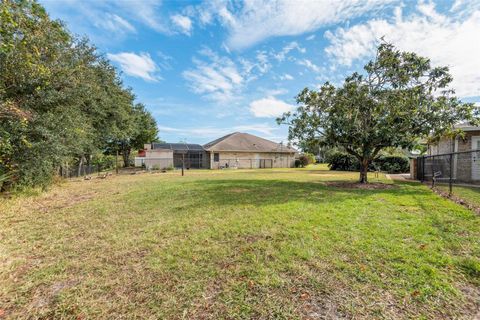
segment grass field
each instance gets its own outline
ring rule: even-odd
[[[465,201],[469,204],[473,206],[478,207],[480,208],[480,186],[474,187],[460,186],[454,185],[452,189],[452,192],[454,196],[464,200]],[[448,185],[441,184],[436,187],[445,192],[449,192],[449,188]]]
[[[117,176],[101,179],[70,181],[54,187],[46,193],[0,200],[0,318],[61,318],[88,319],[94,318],[225,319],[333,319],[338,318],[373,319],[431,319],[474,318],[480,306],[480,218],[464,208],[438,196],[423,185],[388,181],[381,177],[387,188],[353,189],[340,182],[357,180],[357,173],[332,172],[316,168],[213,171],[188,171],[184,178],[178,172]]]

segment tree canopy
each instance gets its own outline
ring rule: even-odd
[[[294,113],[288,112],[278,119],[279,123],[289,124],[289,139],[304,145],[312,144],[318,141],[325,146],[341,148],[358,159],[361,165],[360,182],[367,182],[368,165],[378,156],[381,150],[390,147],[413,148],[423,138],[439,137],[454,132],[454,125],[466,121],[475,124],[478,120],[479,113],[473,104],[463,103],[455,97],[453,89],[449,88],[452,78],[447,67],[433,67],[429,59],[410,52],[399,51],[391,44],[382,41],[378,46],[375,58],[364,66],[364,74],[354,73],[346,78],[343,84],[338,87],[326,81],[318,90],[304,89],[297,96],[298,107]]]
[[[135,148],[157,136],[156,122],[143,106],[134,104],[134,96],[130,89],[124,87],[115,69],[87,40],[74,38],[61,22],[51,20],[42,6],[34,1],[16,1],[9,0],[0,2],[0,176],[6,177],[2,187],[47,186],[58,169],[64,163],[88,162],[96,154],[106,152],[113,141],[129,141],[130,148]]]

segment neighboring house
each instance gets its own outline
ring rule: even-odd
[[[163,169],[171,167],[180,167],[184,164],[186,169],[195,168],[213,169],[230,168],[272,168],[293,167],[295,159],[296,150],[282,144],[277,143],[249,134],[236,132],[215,140],[202,146],[197,144],[171,143],[153,143],[145,145],[145,150],[141,150],[135,160],[135,166],[144,166],[148,169]]]
[[[245,168],[286,168],[294,166],[296,150],[284,145],[246,133],[235,132],[208,143],[203,146],[209,156],[210,168],[215,169],[226,167]]]
[[[429,145],[427,152],[428,161],[426,162],[424,171],[427,176],[431,175],[431,171],[436,171],[444,173],[444,175],[449,177],[448,173],[450,170],[450,159],[452,159],[453,170],[452,178],[460,182],[475,183],[480,182],[480,127],[476,127],[465,124],[456,125],[456,129],[462,129],[465,133],[463,137],[447,138],[442,138],[438,143]],[[471,150],[479,150],[477,153]],[[454,154],[450,156],[453,152]]]
[[[465,137],[447,138],[442,138],[438,143],[428,146],[427,155],[434,155],[450,153],[455,152],[459,152],[480,149],[480,127],[476,127],[465,124],[461,124],[454,127],[457,129],[462,129],[465,133]]]
[[[189,169],[192,168],[206,168],[207,164],[206,152],[201,145],[197,144],[175,143],[153,143],[144,145],[144,150],[140,150],[138,157],[135,158],[135,166],[144,166],[148,169],[163,169],[173,167],[182,167],[182,163],[185,162],[185,167]]]

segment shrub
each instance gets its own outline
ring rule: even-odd
[[[369,169],[372,171],[376,170],[385,172],[390,173],[403,173],[409,171],[409,161],[407,157],[403,156],[384,156],[382,155],[375,160],[370,166]],[[342,152],[336,152],[328,155],[327,162],[330,170],[349,171],[358,171],[360,167],[359,163],[357,158],[349,154]]]
[[[349,171],[358,171],[360,167],[359,163],[357,158],[349,154],[341,152],[336,152],[329,154],[326,160],[330,169],[330,170]]]
[[[116,157],[112,155],[105,155],[100,153],[100,154],[95,154],[92,160],[92,165],[99,166],[101,169],[106,170],[110,169],[115,168]]]
[[[3,185],[7,183],[11,177],[11,175],[10,174],[2,173],[0,171],[0,191],[4,190],[3,189]]]
[[[309,163],[309,158],[305,155],[301,155],[298,160],[300,161],[300,166],[303,167],[307,166]]]
[[[385,172],[392,173],[403,173],[408,172],[410,167],[408,158],[404,156],[384,156],[382,155],[374,161],[374,166],[380,170]]]
[[[308,160],[308,164],[311,164],[316,162],[315,155],[311,153],[306,152],[304,155]]]

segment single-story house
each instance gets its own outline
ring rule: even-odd
[[[213,169],[226,168],[288,168],[294,166],[296,150],[288,146],[278,143],[253,135],[246,133],[234,132],[208,143],[203,146],[208,155],[209,161],[209,168]]]
[[[210,142],[202,146],[197,144],[173,143],[156,143],[146,144],[135,159],[135,166],[143,166],[148,169],[163,169],[171,167],[180,167],[184,164],[186,169],[195,168],[211,169],[234,168],[273,168],[292,167],[294,166],[296,150],[288,146],[278,143],[253,135],[245,133],[235,132]]]

